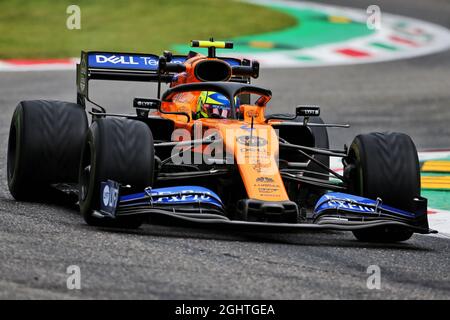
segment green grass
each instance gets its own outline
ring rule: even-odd
[[[295,24],[295,20],[286,14],[258,6],[240,2],[220,0],[60,0],[0,0],[0,58],[51,58],[79,56],[80,50],[99,50],[160,53],[176,43],[185,43],[192,39],[209,39],[212,35],[216,39],[227,39],[238,36],[256,34],[285,28]],[[67,14],[66,9],[71,3],[81,7],[81,30],[68,30],[66,26]]]

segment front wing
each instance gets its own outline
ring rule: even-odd
[[[199,226],[211,228],[228,229],[239,231],[246,231],[278,233],[284,233],[299,232],[303,230],[342,230],[349,231],[380,227],[389,227],[404,228],[420,234],[436,233],[436,231],[429,229],[426,210],[427,202],[425,198],[415,199],[418,208],[412,212],[403,211],[383,204],[381,199],[374,200],[343,193],[327,193],[319,199],[313,211],[309,215],[308,223],[290,223],[256,222],[233,220],[227,217],[224,205],[218,195],[206,188],[197,186],[172,187],[155,189],[147,188],[141,193],[121,195],[124,190],[117,182],[109,180],[101,184],[101,198],[100,210],[93,212],[98,217],[109,219],[129,215],[149,215],[153,217],[163,218],[187,226]]]

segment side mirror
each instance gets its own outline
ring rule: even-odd
[[[133,102],[133,106],[136,110],[137,116],[140,117],[148,117],[149,111],[152,110],[159,110],[161,105],[161,101],[158,99],[137,98],[134,98]]]
[[[160,74],[169,73],[180,73],[186,71],[186,67],[184,64],[180,63],[173,62],[169,62],[169,60],[171,61],[173,57],[172,57],[171,53],[166,53],[166,51],[164,56],[160,56],[158,62],[158,71]]]
[[[255,101],[255,105],[257,105],[259,107],[265,107],[266,105],[270,100],[271,99],[265,96],[261,96]]]
[[[238,76],[252,77],[256,79],[257,78],[259,77],[259,62],[255,60],[251,61],[251,65],[249,60],[244,60],[242,65],[238,66],[234,66],[232,67],[232,71],[233,75]]]
[[[166,59],[166,62],[171,62],[173,57],[173,56],[172,52],[168,51],[164,51],[163,54],[163,55]]]
[[[296,107],[296,116],[310,117],[313,116],[320,116],[320,107],[318,106],[302,105]]]

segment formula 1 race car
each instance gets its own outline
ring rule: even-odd
[[[294,114],[266,114],[266,108],[272,95],[270,90],[251,85],[250,80],[259,76],[259,62],[245,59],[216,57],[216,48],[233,48],[232,42],[209,41],[192,41],[191,46],[207,48],[207,56],[191,51],[187,56],[175,55],[167,51],[162,55],[101,52],[83,52],[77,68],[77,103],[37,100],[20,102],[15,110],[11,124],[8,148],[8,186],[13,198],[26,201],[44,199],[55,189],[69,191],[73,185],[77,186],[80,211],[88,225],[137,229],[148,216],[186,224],[251,231],[274,232],[292,232],[310,229],[349,230],[361,241],[391,242],[408,240],[413,233],[430,234],[427,218],[427,199],[420,196],[419,162],[415,145],[408,135],[400,133],[372,133],[358,135],[350,146],[337,151],[329,148],[327,128],[349,126],[323,123],[318,106],[303,105],[296,107]],[[156,98],[134,98],[135,114],[110,113],[89,98],[89,80],[116,80],[156,82],[157,86]],[[330,169],[330,157],[341,157],[344,168],[343,172]],[[85,109],[88,102],[92,104],[92,122],[89,127]],[[169,88],[162,93],[162,84],[168,84]]]

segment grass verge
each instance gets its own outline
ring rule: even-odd
[[[256,5],[228,0],[113,0],[0,0],[0,58],[47,58],[78,57],[81,50],[98,50],[159,53],[176,43],[186,43],[192,39],[207,39],[212,36],[217,39],[227,39],[238,36],[256,34],[285,28],[295,24],[295,19],[286,14]],[[66,12],[67,7],[74,4],[81,8],[81,30],[67,30],[66,21],[69,16]]]

